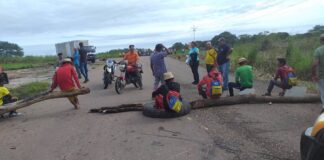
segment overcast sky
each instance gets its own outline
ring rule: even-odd
[[[258,33],[264,31],[276,32],[283,31],[291,33],[301,33],[310,29],[315,25],[324,23],[324,0],[205,0],[126,0],[111,0],[107,1],[99,0],[93,0],[89,1],[83,0],[0,0],[0,41],[7,41],[19,44],[24,48],[25,54],[36,55],[55,54],[55,43],[80,39],[90,40],[90,44],[97,46],[98,51],[104,51],[116,48],[125,48],[130,44],[134,44],[138,47],[146,47],[153,48],[156,43],[163,43],[170,45],[177,41],[188,42],[193,40],[192,25],[197,26],[196,39],[201,40],[209,40],[215,35],[225,31],[229,31],[236,34],[249,34]]]

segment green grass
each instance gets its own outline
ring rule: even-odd
[[[42,66],[42,64],[35,64],[19,63],[12,63],[10,64],[2,64],[3,68],[6,70],[17,70],[22,69],[33,68]]]
[[[45,82],[33,82],[31,83],[25,84],[16,88],[11,89],[11,95],[12,95],[19,98],[20,100],[23,99],[35,96],[39,94],[48,90],[49,90],[50,84],[51,83]]]
[[[50,64],[55,64],[57,61],[57,57],[55,56],[26,56],[24,57],[0,57],[0,65],[4,67],[5,70],[15,70],[22,69],[39,67]]]

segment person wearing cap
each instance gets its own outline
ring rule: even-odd
[[[324,112],[324,34],[323,33],[320,37],[320,40],[321,46],[316,49],[314,53],[314,61],[312,67],[312,77],[313,81],[318,83],[318,86],[320,93],[322,104],[322,108],[323,106],[322,112]]]
[[[289,89],[293,87],[288,84],[288,74],[289,72],[293,72],[293,68],[291,67],[286,64],[286,59],[284,58],[277,58],[278,64],[278,66],[274,79],[270,80],[267,90],[267,92],[262,96],[271,96],[271,93],[275,85],[281,88],[282,90],[279,94],[279,96],[284,96],[286,89]],[[280,79],[280,81],[277,80]]]
[[[53,77],[53,80],[50,91],[51,93],[58,85],[62,92],[71,92],[75,90],[76,89],[76,85],[80,90],[81,87],[77,74],[72,63],[72,62],[71,58],[65,58],[62,63],[62,64],[56,71]],[[78,96],[72,96],[67,98],[69,99],[69,100],[73,105],[75,109],[79,109],[79,101],[77,97]]]
[[[207,42],[207,48],[208,50],[206,51],[205,60],[206,67],[207,71],[208,74],[213,68],[218,66],[216,60],[217,56],[217,52],[213,46],[212,46],[211,42]]]
[[[222,74],[222,76],[224,80],[223,90],[227,90],[228,88],[229,75],[230,69],[230,55],[232,51],[232,47],[231,49],[227,43],[226,45],[225,38],[221,37],[218,41],[219,43],[217,59],[217,63],[219,67],[219,70]]]
[[[235,84],[234,82],[230,82],[228,85],[229,91],[230,96],[234,96],[234,92],[233,88],[238,89],[241,91],[242,91],[248,88],[252,88],[253,86],[253,67],[247,64],[247,59],[243,57],[241,58],[239,58],[238,62],[239,66],[235,71]]]
[[[168,72],[167,71],[165,64],[164,59],[170,52],[163,44],[157,44],[155,48],[155,50],[153,54],[151,55],[150,60],[150,64],[151,68],[154,78],[155,78],[154,85],[153,89],[156,90],[159,86],[160,82],[162,84],[164,84],[164,73]]]
[[[155,107],[161,109],[165,109],[166,111],[173,112],[168,106],[168,105],[167,101],[166,96],[170,90],[173,91],[174,91],[180,94],[180,84],[174,81],[174,75],[171,73],[173,72],[168,72],[164,73],[164,80],[166,82],[162,85],[156,90],[152,92],[152,98],[156,99],[155,100]],[[180,96],[181,100],[182,102],[182,98]]]
[[[215,79],[216,80],[221,84],[218,85],[222,86],[223,84],[223,79],[221,73],[215,68],[214,68],[205,76],[203,78],[198,84],[197,87],[199,95],[201,95],[204,99],[211,98],[218,98],[222,95],[220,94],[218,94],[213,96],[212,93],[212,83]],[[220,89],[221,91],[221,88]]]

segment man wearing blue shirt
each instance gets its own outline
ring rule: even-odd
[[[223,85],[223,90],[228,90],[229,73],[230,69],[230,59],[229,57],[232,51],[232,47],[231,49],[226,43],[224,38],[222,37],[217,41],[219,41],[218,54],[217,58],[217,62],[219,66],[219,70],[222,74],[224,82]]]

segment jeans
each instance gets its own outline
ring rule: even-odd
[[[199,66],[199,61],[197,61],[197,62],[191,65],[190,66],[193,74],[194,80],[195,83],[199,83],[199,74],[198,70]]]
[[[78,64],[74,64],[76,71],[78,75],[78,78],[81,78],[80,65]]]
[[[88,81],[88,73],[87,62],[80,62],[80,70],[86,81],[87,79]]]
[[[318,83],[319,93],[320,91],[321,102],[322,100],[323,110],[324,108],[324,79],[320,79]]]
[[[245,90],[246,88],[247,90],[247,87],[243,87],[238,83],[230,82],[229,84],[228,82],[228,87],[230,95],[230,96],[234,96],[234,92],[233,88],[238,89],[241,91]]]
[[[230,65],[230,61],[227,62],[221,65],[219,65],[219,70],[222,74],[223,80],[224,81],[223,84],[223,90],[227,90],[228,88],[229,77]]]
[[[207,73],[208,73],[212,70],[214,65],[208,64],[206,64]]]
[[[282,82],[280,81],[275,80],[271,80],[269,83],[269,85],[267,89],[267,92],[271,94],[272,90],[273,90],[274,86],[277,86],[283,89],[290,89],[291,87],[292,86],[283,87]]]
[[[164,78],[163,74],[161,75],[157,75],[153,77],[155,77],[154,86],[153,85],[154,91],[157,89],[158,89],[160,82],[162,86],[164,83]]]

